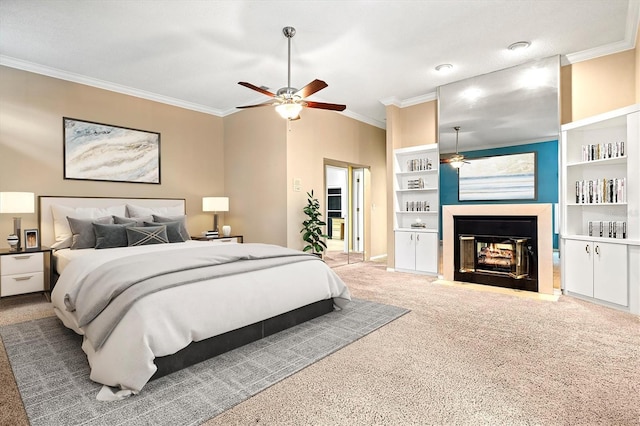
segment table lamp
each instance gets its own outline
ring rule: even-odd
[[[34,199],[35,198],[34,193],[26,192],[0,192],[0,213],[10,213],[14,214],[23,213],[35,213]],[[17,240],[15,247],[15,251],[19,251],[21,248],[21,217],[15,216],[14,215],[13,220],[14,233],[15,237],[10,236],[9,240],[13,241]]]
[[[214,212],[213,232],[218,232],[218,212],[225,212],[229,211],[229,197],[203,197],[202,202],[202,208],[203,212]]]

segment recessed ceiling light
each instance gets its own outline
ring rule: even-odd
[[[508,49],[512,51],[520,50],[528,48],[531,44],[530,42],[526,41],[517,41],[519,42],[512,43],[512,44],[508,46]]]
[[[446,63],[448,64],[441,64],[435,67],[435,70],[439,72],[447,72],[452,70],[453,66],[454,65],[450,64]]]

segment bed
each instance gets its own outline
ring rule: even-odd
[[[155,233],[180,232],[180,216],[184,222],[185,202],[179,199],[152,199],[57,197],[38,197],[42,245],[54,247],[54,267],[58,277],[51,294],[55,313],[65,326],[84,336],[82,346],[91,367],[90,379],[110,387],[138,394],[148,381],[345,306],[350,298],[349,290],[339,277],[317,257],[296,250],[265,244],[212,244],[206,241],[182,241],[100,249],[100,245],[109,240],[101,237],[103,229],[128,228],[130,236],[142,231],[144,238],[153,239]],[[95,231],[96,242],[75,243],[83,242],[83,232],[77,233],[78,223]],[[156,211],[158,220],[168,217],[164,224],[145,221],[141,227],[139,212],[146,214]],[[60,230],[66,215],[71,226],[74,249],[69,248],[69,235]],[[105,224],[109,216],[123,221],[133,215],[138,222],[134,224]]]

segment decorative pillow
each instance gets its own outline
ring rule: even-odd
[[[166,226],[162,225],[163,226],[134,227],[127,227],[126,230],[128,246],[137,246],[155,244],[163,244],[169,242],[167,237]]]
[[[153,216],[149,215],[150,216],[132,217],[127,217],[113,216],[114,222],[116,224],[133,224],[139,227],[145,226],[145,222],[153,222]]]
[[[128,217],[135,217],[150,216],[154,214],[165,215],[180,215],[184,213],[184,209],[182,204],[178,204],[174,206],[168,207],[144,207],[128,204],[126,206],[128,213]]]
[[[96,242],[95,249],[103,249],[119,247],[126,247],[128,244],[126,228],[133,226],[133,224],[104,224],[94,223],[93,227],[96,238]]]
[[[56,205],[52,205],[51,207],[54,224],[55,243],[50,246],[55,249],[67,248],[71,246],[72,240],[72,235],[67,217],[90,219],[88,218],[99,218],[112,215],[125,216],[126,210],[126,205],[118,205],[104,208],[84,207],[75,208],[66,206]]]
[[[179,230],[180,235],[182,239],[181,242],[190,240],[190,236],[187,230],[186,225],[186,215],[170,216],[165,217],[154,214],[153,217],[153,222],[162,223],[164,224],[170,222],[179,222],[180,225]]]
[[[169,243],[175,243],[187,241],[181,234],[180,230],[181,226],[181,222],[177,221],[172,222],[165,222],[161,223],[155,222],[144,222],[144,226],[147,227],[159,226],[160,225],[166,226],[166,230],[167,236]]]
[[[94,232],[93,223],[106,224],[112,224],[113,222],[112,216],[105,216],[105,217],[93,219],[83,219],[68,217],[69,226],[72,234],[72,240],[70,248],[73,250],[77,249],[94,248],[96,244],[96,237]]]

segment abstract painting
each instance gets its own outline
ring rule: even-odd
[[[64,179],[160,184],[160,133],[139,130],[63,117],[64,158]]]
[[[486,201],[509,200],[537,200],[536,185],[536,152],[529,152],[471,159],[467,158],[468,164],[464,164],[459,170],[459,201]]]

